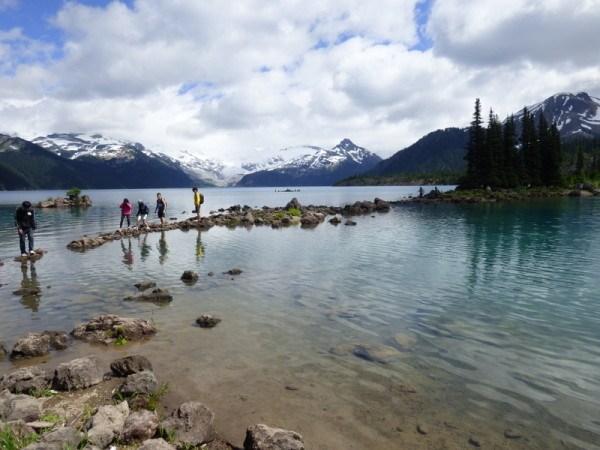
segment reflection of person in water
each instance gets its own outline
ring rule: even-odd
[[[205,253],[204,245],[203,244],[201,240],[201,232],[198,228],[198,231],[196,243],[196,259],[199,260],[203,258]]]
[[[147,242],[148,238],[148,233],[145,233],[142,238],[140,242],[140,249],[141,247],[140,253],[142,257],[142,261],[146,261],[146,259],[150,253],[151,248],[150,247]]]
[[[40,301],[40,293],[41,291],[39,282],[37,280],[37,275],[35,266],[33,262],[21,264],[22,278],[21,284],[22,292],[21,304],[27,309],[29,309],[33,312],[38,312]],[[30,267],[30,275],[29,277],[28,270]]]
[[[165,238],[165,232],[161,230],[161,235],[158,242],[159,258],[159,262],[162,266],[167,259],[167,255],[169,251],[168,248],[167,242]]]
[[[123,254],[123,258],[122,260],[125,265],[131,270],[131,266],[133,265],[133,256],[131,239],[128,239],[128,244],[127,248],[123,239],[121,241],[121,246]]]

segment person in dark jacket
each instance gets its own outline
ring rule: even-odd
[[[138,227],[142,226],[143,227],[148,228],[147,222],[146,222],[149,211],[149,209],[147,205],[141,200],[139,200],[138,203],[138,210],[136,215],[137,217],[137,223]]]
[[[16,210],[15,215],[15,225],[17,229],[19,237],[21,256],[26,257],[27,255],[25,243],[25,236],[28,240],[28,244],[29,254],[35,255],[33,232],[36,228],[35,213],[30,202],[25,200]]]

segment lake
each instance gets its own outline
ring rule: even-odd
[[[119,218],[118,206],[123,197],[153,201],[156,190],[89,190],[94,206],[86,210],[39,210],[36,245],[49,251],[38,263],[22,265],[11,260],[18,252],[18,240],[11,222],[15,206],[25,199],[35,202],[62,193],[46,191],[0,193],[0,341],[10,348],[17,338],[29,331],[49,329],[67,330],[101,312],[153,319],[160,332],[146,343],[108,349],[77,342],[65,351],[50,353],[48,366],[93,352],[107,362],[126,353],[140,353],[152,359],[158,378],[169,381],[168,403],[197,398],[216,412],[216,427],[225,438],[240,446],[247,425],[265,423],[301,432],[309,449],[470,448],[474,439],[484,448],[600,448],[600,198],[570,198],[499,204],[465,205],[406,205],[392,208],[389,213],[356,217],[357,227],[321,225],[314,229],[214,228],[207,232],[175,230],[116,241],[83,253],[70,252],[65,244],[81,235],[117,229]],[[302,203],[336,205],[379,197],[390,201],[416,194],[417,187],[343,187],[337,188],[301,188],[300,192],[282,193],[269,189],[203,189],[206,199],[202,213],[236,204],[283,206],[294,196]],[[151,278],[174,295],[174,301],[165,307],[122,301],[134,292],[133,283]],[[192,196],[190,190],[164,189],[169,217],[188,218]],[[351,350],[357,346],[390,346],[399,351],[385,364],[358,358]],[[204,330],[192,325],[201,313],[216,314],[224,320],[214,329]],[[21,286],[39,286],[43,293],[36,299],[11,294]],[[179,280],[184,269],[200,273],[199,283],[188,287]],[[222,273],[235,266],[244,272],[234,279]],[[0,361],[0,374],[14,367],[8,360]]]

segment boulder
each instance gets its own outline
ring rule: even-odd
[[[215,438],[214,421],[214,413],[200,402],[191,401],[184,403],[172,413],[172,415],[161,423],[161,427],[167,431],[174,433],[175,440],[182,445],[197,446],[211,441]]]
[[[293,208],[297,209],[301,209],[302,207],[300,203],[297,198],[293,197],[291,201],[286,204],[285,209],[288,210]]]
[[[332,218],[328,221],[333,225],[339,225],[341,223],[341,219],[338,217],[336,216]]]
[[[137,395],[148,395],[156,392],[159,386],[156,378],[153,372],[148,370],[139,372],[127,376],[127,377],[123,384],[119,388],[119,393],[126,397],[131,397]]]
[[[248,427],[246,437],[244,443],[244,450],[304,450],[304,444],[302,436],[296,432],[278,428],[273,428],[263,424],[259,424]]]
[[[87,342],[109,344],[113,343],[119,338],[124,338],[130,341],[141,340],[153,336],[156,332],[156,328],[149,321],[141,319],[120,317],[115,315],[100,315],[87,322],[76,327],[71,333],[75,338],[83,340]]]
[[[181,277],[181,279],[184,283],[188,284],[192,284],[198,281],[198,275],[196,272],[189,270],[185,270],[187,271],[184,271]]]
[[[22,450],[63,450],[69,448],[76,449],[83,439],[83,433],[72,427],[62,427],[43,435],[38,443],[31,444]]]
[[[144,281],[142,282],[136,283],[134,286],[140,291],[144,291],[148,289],[156,287],[156,283],[152,281]]]
[[[176,448],[168,443],[162,438],[156,439],[151,439],[144,441],[142,445],[140,446],[138,450],[176,450]]]
[[[139,355],[130,355],[113,361],[110,366],[114,376],[123,377],[147,370],[152,372],[153,368],[152,365],[146,357]]]
[[[237,268],[234,268],[229,270],[223,273],[225,274],[232,275],[232,276],[239,275],[243,272],[241,269]]]
[[[43,356],[49,353],[50,349],[63,350],[68,346],[68,336],[65,332],[53,331],[45,331],[41,333],[30,333],[18,340],[15,344],[10,355],[11,359],[25,358],[30,357]]]
[[[129,296],[124,299],[126,301],[138,301],[149,302],[157,304],[162,304],[171,302],[173,299],[172,295],[165,289],[157,288],[153,288],[148,290],[141,292],[132,296]]]
[[[221,322],[221,319],[208,314],[204,314],[200,316],[196,319],[196,324],[202,328],[212,328],[216,326],[217,324]]]
[[[48,388],[50,383],[46,371],[42,368],[38,366],[33,366],[29,367],[24,367],[4,375],[0,379],[0,392],[6,389],[13,393],[18,393],[31,394],[36,391],[40,391]]]
[[[5,390],[0,393],[0,420],[5,421],[11,421],[22,420],[26,422],[30,422],[38,420],[40,418],[42,411],[42,400],[23,394],[12,394],[7,390]]]
[[[34,429],[28,425],[23,420],[19,419],[20,420],[16,420],[4,422],[0,421],[0,430],[7,429],[11,431],[13,435],[19,438],[24,438],[29,436],[35,433]]]
[[[154,436],[159,426],[159,420],[157,414],[154,412],[143,409],[134,412],[129,415],[126,420],[121,437],[122,440],[129,443],[131,442],[148,440]]]
[[[399,356],[401,354],[396,349],[390,346],[377,344],[356,344],[351,352],[356,356],[365,360],[384,364]]]
[[[82,357],[59,365],[55,370],[54,377],[52,381],[52,385],[54,389],[62,391],[69,391],[83,389],[97,384],[103,381],[103,372],[99,365],[98,360],[94,357]]]
[[[92,418],[90,428],[87,433],[87,438],[88,442],[101,448],[105,448],[117,438],[120,436],[123,431],[126,419],[129,414],[129,406],[125,400],[117,405],[108,405],[99,407],[97,412]]]
[[[251,225],[255,223],[255,219],[253,215],[249,210],[242,218],[242,221],[244,224]]]
[[[356,222],[349,219],[347,221],[346,219],[345,225],[348,226],[356,226],[357,224]]]
[[[385,212],[390,210],[390,206],[389,203],[379,198],[375,198],[374,200],[375,210],[379,211],[380,212]]]

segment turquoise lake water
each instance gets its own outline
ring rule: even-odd
[[[84,253],[74,253],[64,247],[72,238],[117,229],[121,198],[153,200],[155,191],[89,191],[95,206],[87,210],[40,210],[36,245],[49,251],[36,265],[13,262],[19,248],[12,222],[14,207],[24,199],[39,201],[52,192],[0,193],[0,327],[0,341],[10,347],[16,338],[30,330],[69,329],[81,321],[102,312],[154,319],[160,331],[152,341],[122,349],[97,349],[81,343],[49,356],[48,365],[88,352],[100,352],[107,360],[123,351],[147,354],[155,363],[158,375],[172,381],[174,398],[198,397],[217,412],[217,426],[228,439],[240,444],[247,424],[264,421],[301,431],[311,448],[468,448],[468,438],[475,432],[485,448],[600,448],[600,199],[571,199],[483,205],[407,205],[393,208],[390,213],[357,218],[357,227],[323,225],[311,230],[292,228],[212,229],[207,232],[177,230],[113,242]],[[280,206],[295,196],[303,203],[336,205],[379,197],[392,201],[417,192],[415,187],[305,188],[296,193],[277,193],[270,189],[207,189],[205,211],[237,204]],[[411,337],[416,343],[387,364],[366,361],[337,349],[351,344],[394,345],[392,337],[398,333]],[[173,303],[163,307],[122,301],[133,292],[133,282],[151,278],[175,296]],[[167,216],[182,218],[190,216],[191,191],[162,190],[169,204]],[[219,315],[224,321],[212,331],[191,326],[196,316],[207,311]],[[22,285],[42,288],[40,298],[24,298],[11,293]],[[178,277],[188,268],[201,274],[200,281],[192,287],[183,285]],[[235,280],[221,274],[234,266],[244,270]],[[432,431],[421,437],[413,427],[425,421]],[[509,440],[502,435],[506,429],[518,430],[522,438]],[[0,374],[11,369],[12,363],[0,360]]]

